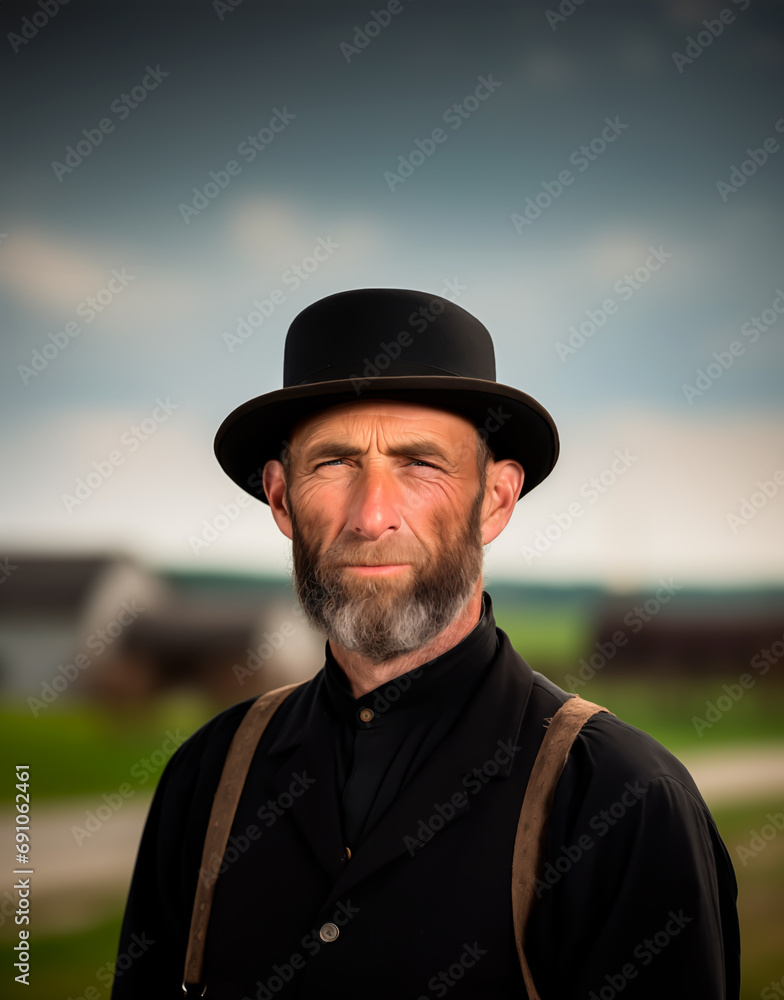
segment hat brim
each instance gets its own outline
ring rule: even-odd
[[[453,376],[426,376],[371,377],[360,379],[347,379],[298,385],[274,391],[250,400],[230,413],[218,429],[215,440],[215,454],[222,468],[239,487],[267,504],[262,481],[263,468],[267,461],[278,458],[288,443],[290,431],[297,422],[328,407],[367,398],[389,398],[431,406],[463,416],[485,431],[487,442],[496,460],[510,458],[519,461],[525,472],[524,484],[519,499],[541,483],[553,469],[559,454],[558,433],[552,417],[536,400],[517,389],[492,381]]]

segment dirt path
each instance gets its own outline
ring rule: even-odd
[[[784,797],[784,745],[772,745],[752,746],[744,745],[734,748],[726,748],[719,751],[695,752],[681,756],[682,762],[687,766],[703,796],[711,809],[720,805],[748,802],[763,799],[770,794]]]
[[[37,932],[91,925],[102,912],[116,912],[118,903],[126,894],[150,798],[139,795],[113,812],[99,799],[70,800],[66,803],[42,807],[31,812],[31,880],[33,915]],[[710,807],[780,796],[784,803],[784,747],[778,746],[746,746],[714,752],[686,754],[682,757]],[[10,864],[4,866],[0,903],[0,928],[13,921],[11,886],[15,878],[9,871],[15,866],[12,856],[7,855]],[[0,844],[14,845],[14,819],[4,810],[0,817]]]

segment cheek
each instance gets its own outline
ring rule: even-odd
[[[413,517],[426,519],[443,523],[458,519],[465,507],[465,498],[459,484],[452,480],[439,479],[430,481],[424,479],[405,483],[400,495],[405,511]]]
[[[309,538],[325,539],[340,529],[342,521],[345,490],[339,490],[337,484],[321,483],[302,484],[290,499],[298,524]]]

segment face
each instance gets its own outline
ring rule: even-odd
[[[482,526],[483,480],[477,465],[477,432],[473,425],[462,417],[432,408],[395,401],[363,400],[330,409],[298,425],[291,436],[287,499],[297,595],[312,623],[329,639],[378,663],[427,644],[456,618],[473,594],[481,574],[483,550]]]

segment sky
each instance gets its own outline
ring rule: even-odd
[[[3,3],[4,144],[0,231],[0,458],[5,473],[0,505],[0,552],[125,550],[156,567],[287,573],[290,549],[264,505],[241,496],[213,458],[213,435],[226,415],[245,400],[281,387],[285,332],[296,314],[319,297],[352,287],[403,287],[448,295],[482,320],[494,338],[499,380],[531,394],[553,414],[561,436],[561,457],[551,477],[521,501],[506,531],[486,549],[487,576],[531,582],[598,582],[618,590],[672,578],[681,584],[739,586],[784,582],[784,540],[782,168],[784,164],[784,22],[777,4],[763,0],[562,3],[434,2],[259,4],[252,0],[102,4],[72,1],[51,17],[39,3]]]

